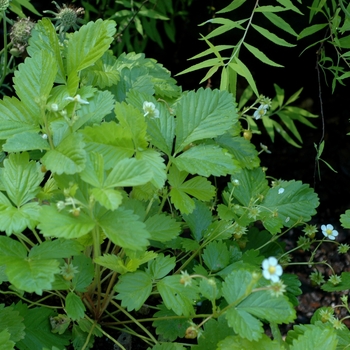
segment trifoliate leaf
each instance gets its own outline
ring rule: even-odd
[[[150,217],[145,221],[146,229],[151,235],[150,239],[160,242],[166,242],[171,240],[177,237],[181,232],[181,224],[169,216],[167,216],[164,214],[157,214]]]
[[[182,97],[176,106],[176,139],[175,152],[178,153],[183,150],[186,146],[195,141],[209,138],[213,138],[223,134],[237,122],[237,116],[234,101],[232,95],[225,91],[205,89],[200,88],[197,92],[191,91]]]
[[[41,171],[39,162],[29,161],[29,157],[28,153],[18,153],[16,154],[11,154],[8,159],[4,159],[4,169],[1,174],[2,182],[7,193],[12,202],[18,207],[22,206],[30,200],[34,198],[36,194],[39,190],[39,186],[45,176]]]
[[[192,234],[196,241],[200,241],[202,238],[205,231],[209,226],[212,221],[212,215],[209,207],[202,202],[194,199],[195,206],[194,210],[189,214],[182,216],[188,225],[192,233]]]
[[[197,300],[199,296],[198,293],[198,289],[195,285],[195,283],[193,280],[191,286],[186,286],[180,283],[181,276],[177,275],[172,276],[168,276],[164,278],[157,283],[157,287],[160,294],[166,307],[174,311],[178,315],[191,316],[194,312],[194,307],[193,309],[194,300]]]
[[[114,290],[118,293],[115,298],[122,301],[121,304],[122,306],[127,308],[128,311],[139,310],[150,295],[152,290],[152,280],[150,276],[146,273],[142,271],[137,271],[133,273],[128,273],[123,275],[119,277],[119,282],[115,285]]]
[[[224,268],[229,264],[230,256],[228,249],[225,243],[221,241],[213,241],[207,245],[203,252],[202,257],[205,264],[211,272],[215,272]]]
[[[216,142],[234,156],[234,160],[235,158],[240,164],[240,166],[249,169],[257,168],[260,164],[260,160],[258,156],[258,153],[254,145],[249,141],[242,137],[234,137],[229,134],[230,133],[226,133],[216,138]]]
[[[113,36],[116,30],[114,21],[108,20],[103,21],[100,19],[94,22],[90,22],[82,27],[77,31],[73,33],[68,42],[66,58],[67,56],[67,75],[73,72],[76,72],[93,65],[108,49],[110,44],[113,40]]]
[[[46,102],[49,96],[55,80],[57,72],[57,64],[54,58],[50,52],[43,50],[37,52],[30,58],[26,58],[24,62],[18,66],[18,71],[15,71],[13,81],[16,92],[21,101],[25,103],[27,108],[33,112],[39,113],[36,118],[39,118],[41,109],[45,108]]]
[[[85,307],[81,299],[78,295],[73,292],[69,292],[66,297],[65,300],[65,310],[68,316],[74,321],[80,319],[84,317],[85,309]]]
[[[165,256],[161,253],[155,258],[157,259],[148,262],[148,266],[147,271],[150,276],[154,279],[158,279],[162,278],[170,272],[175,266],[175,257]]]
[[[177,316],[173,311],[168,309],[162,304],[159,306],[160,310],[156,312],[153,316],[155,320],[152,324],[153,327],[155,327],[156,334],[169,341],[174,341],[179,337],[184,338],[186,329],[189,327],[189,320],[182,318],[170,318],[173,316]]]
[[[108,238],[115,244],[121,247],[133,250],[141,250],[149,244],[150,235],[146,228],[145,224],[139,221],[139,217],[129,210],[125,210],[120,207],[114,211],[109,211],[105,213],[97,219],[101,228]]]
[[[85,166],[86,154],[84,149],[83,136],[80,134],[74,133],[65,138],[56,148],[51,150],[46,153],[42,159],[42,163],[46,166],[47,169],[54,173],[59,174],[65,173],[66,174],[74,174],[79,172],[83,170]]]
[[[38,116],[35,111],[30,110],[26,104],[26,103],[20,101],[15,97],[8,98],[10,97],[5,96],[0,102],[0,121],[1,125],[0,134],[0,139],[5,140],[18,133],[29,132],[38,133],[42,130],[39,125]]]
[[[190,149],[184,152],[180,156],[173,158],[173,162],[180,171],[186,171],[192,174],[198,174],[207,177],[211,175],[218,176],[222,176],[233,173],[239,169],[237,162],[233,160],[231,155],[223,149],[214,145],[199,145],[190,148]]]
[[[285,227],[292,227],[298,222],[306,222],[310,221],[312,215],[316,214],[316,209],[319,204],[318,196],[307,184],[303,184],[299,181],[284,181],[269,190],[261,204],[261,215],[264,226],[272,233],[278,233],[281,227],[278,227],[273,224],[274,219],[271,215],[271,213],[276,213],[277,218],[282,222]]]

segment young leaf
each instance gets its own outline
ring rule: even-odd
[[[66,297],[65,300],[65,310],[68,316],[74,321],[75,321],[84,317],[85,309],[85,307],[81,299],[78,295],[73,292],[69,292]]]
[[[208,145],[200,144],[200,145],[192,147],[177,157],[173,158],[173,162],[180,171],[186,171],[192,174],[198,174],[207,177],[211,175],[218,176],[222,176],[236,172],[239,168],[237,162],[233,160],[230,154],[223,149],[215,145]]]
[[[201,88],[196,92],[192,91],[182,97],[176,107],[176,137],[175,152],[178,153],[183,150],[186,146],[195,141],[215,137],[222,134],[229,129],[237,122],[237,115],[235,109],[234,101],[232,95],[225,91],[205,89]]]
[[[121,300],[121,305],[127,308],[128,311],[139,310],[150,295],[152,290],[152,280],[150,276],[146,273],[142,271],[135,271],[137,272],[129,273],[125,274],[119,277],[119,281],[114,288],[117,293],[118,293],[115,298],[118,300]]]
[[[191,286],[185,286],[179,282],[181,278],[179,275],[175,275],[171,276],[168,276],[164,278],[157,283],[157,287],[160,294],[166,307],[174,311],[178,315],[191,316],[194,312],[193,303],[199,296],[197,288],[194,284],[193,280]]]
[[[175,257],[166,256],[165,257],[163,253],[160,253],[156,258],[155,260],[148,261],[148,265],[147,272],[153,279],[158,279],[162,278],[168,274],[169,272],[175,268]]]

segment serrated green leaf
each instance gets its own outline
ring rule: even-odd
[[[72,280],[72,284],[75,291],[83,293],[87,291],[87,288],[91,283],[94,277],[94,266],[92,262],[91,258],[83,254],[81,254],[73,257],[72,262],[73,266],[77,269],[78,273],[75,274]]]
[[[288,42],[274,34],[264,28],[254,24],[252,24],[252,27],[258,32],[266,38],[276,44],[281,46],[288,47],[292,47],[296,46],[296,45],[288,43]]]
[[[44,241],[40,245],[36,245],[30,250],[29,254],[29,258],[44,259],[51,259],[68,258],[75,255],[79,255],[84,248],[85,247],[78,242],[73,240],[59,239],[54,240]]]
[[[85,309],[85,307],[80,297],[73,292],[69,292],[66,297],[65,300],[65,312],[66,310],[68,316],[74,321],[80,319],[84,317]]]
[[[294,5],[293,4],[291,0],[277,0],[277,2],[278,2],[284,6],[285,6],[286,9],[291,10],[301,15],[303,15],[303,13]]]
[[[298,40],[299,40],[315,33],[319,31],[328,26],[328,23],[323,23],[325,24],[318,24],[312,25],[308,27],[303,29],[299,34],[298,36]]]
[[[29,157],[28,153],[18,153],[16,154],[10,154],[9,158],[4,160],[4,168],[1,174],[2,182],[7,194],[13,203],[18,207],[23,205],[34,198],[36,194],[39,190],[39,186],[45,176],[40,169],[40,164],[33,161],[29,161]]]
[[[98,222],[101,228],[108,238],[115,244],[121,247],[133,250],[141,250],[149,244],[150,235],[146,228],[145,224],[138,220],[140,218],[130,210],[125,210],[120,207],[114,211],[108,211],[98,218]]]
[[[37,52],[30,58],[26,58],[25,62],[18,66],[18,71],[15,71],[13,80],[14,84],[14,88],[20,100],[26,104],[26,107],[32,111],[32,113],[38,113],[38,117],[41,113],[40,110],[44,108],[54,83],[57,72],[57,64],[51,53],[44,50]]]
[[[61,54],[61,51],[58,38],[57,33],[53,24],[48,18],[40,19],[32,30],[29,41],[29,45],[26,49],[29,55],[33,57],[37,52],[44,51],[49,53],[53,56],[57,66],[57,76],[55,80],[58,83],[65,83],[65,71]]]
[[[232,11],[238,8],[247,1],[245,0],[233,0],[229,5],[222,9],[216,12],[219,13],[224,13]]]
[[[67,174],[74,174],[79,172],[83,170],[85,166],[86,157],[86,153],[84,149],[83,137],[81,134],[73,133],[66,137],[56,148],[49,151],[45,154],[41,160],[48,170],[59,175],[64,173]]]
[[[167,216],[163,213],[164,214],[157,214],[150,217],[145,221],[146,229],[151,235],[150,239],[160,242],[166,242],[171,240],[177,237],[181,232],[181,224],[169,216]]]
[[[288,11],[286,10],[289,10],[284,7],[278,6],[267,5],[263,6],[259,6],[253,11],[258,12],[266,13],[265,12],[271,13],[278,12]]]
[[[316,209],[319,204],[318,196],[307,184],[303,184],[299,181],[283,181],[277,186],[269,190],[261,204],[262,217],[264,225],[268,223],[271,213],[277,213],[277,217],[282,222],[285,227],[290,227],[294,225],[298,222],[306,222],[310,221],[312,215],[316,214]],[[270,233],[276,233],[276,229],[271,232],[271,227],[269,227]]]
[[[205,89],[200,88],[197,92],[190,92],[181,98],[176,107],[176,137],[175,152],[178,153],[183,150],[186,146],[195,141],[215,137],[222,134],[230,128],[237,122],[237,116],[235,109],[234,101],[232,95],[225,91]]]
[[[350,210],[347,210],[345,213],[340,216],[340,221],[342,225],[343,228],[350,228]]]
[[[129,273],[125,274],[119,277],[119,281],[114,288],[117,293],[118,293],[115,298],[118,300],[121,300],[121,305],[127,308],[128,311],[139,310],[150,295],[152,290],[152,280],[150,276],[146,273],[142,271],[135,271],[137,272]]]
[[[281,118],[281,119],[283,123],[292,133],[297,139],[301,144],[302,142],[302,140],[300,134],[295,125],[288,112],[282,111],[281,111],[276,114]]]
[[[100,256],[94,259],[94,262],[111,270],[114,271],[118,272],[120,274],[124,274],[127,272],[133,272],[128,270],[124,263],[123,259],[121,259],[121,257],[115,255],[109,254],[105,254],[102,256]]]
[[[185,347],[181,344],[177,343],[173,343],[163,342],[165,343],[158,344],[152,347],[152,350],[185,350]]]
[[[195,207],[193,211],[189,214],[182,216],[188,225],[191,231],[194,238],[198,243],[203,237],[204,233],[211,223],[213,219],[212,214],[208,206],[204,203],[198,200],[194,200]]]
[[[202,257],[205,264],[211,272],[215,272],[224,268],[229,264],[230,259],[230,255],[227,247],[225,243],[221,241],[213,241],[207,245],[203,252]]]
[[[21,316],[24,318],[25,331],[26,333],[25,338],[16,343],[16,347],[20,350],[24,350],[41,349],[45,347],[52,348],[53,343],[58,349],[63,350],[70,344],[70,334],[64,334],[61,335],[52,333],[50,324],[48,320],[51,316],[55,316],[55,312],[51,309],[44,307],[36,307],[28,309],[28,308],[25,304],[17,303],[15,309],[19,311]]]
[[[0,263],[1,265],[5,265],[10,262],[22,259],[25,259],[27,255],[27,251],[24,245],[17,241],[5,236],[0,236]]]
[[[9,138],[3,146],[3,150],[10,153],[16,152],[20,152],[34,150],[49,150],[50,148],[49,144],[40,134],[32,132],[25,132],[16,134]]]
[[[248,83],[251,87],[256,96],[258,97],[259,95],[255,82],[255,81],[250,71],[246,65],[240,60],[236,56],[233,61],[229,63],[229,66],[233,71],[242,76],[246,79]]]
[[[112,41],[116,30],[114,21],[98,19],[96,22],[90,22],[83,26],[70,37],[67,48],[67,76],[73,72],[77,72],[94,64],[107,50]]]
[[[0,342],[2,345],[2,349],[5,350],[14,350],[15,342],[11,340],[10,339],[11,335],[8,331],[7,329],[3,329],[0,333]]]
[[[150,276],[154,279],[158,279],[162,278],[166,275],[173,269],[175,268],[175,257],[166,256],[162,253],[155,258],[157,259],[148,262],[148,266],[147,271]]]
[[[247,43],[243,42],[244,46],[257,58],[264,63],[275,67],[284,67],[284,66],[277,63],[268,58],[264,53],[255,47]]]
[[[216,142],[222,147],[232,154],[240,163],[241,167],[244,167],[248,169],[257,168],[260,164],[260,160],[258,156],[258,152],[252,143],[242,137],[234,137],[227,133],[216,138]]]
[[[36,110],[31,110],[25,103],[20,101],[15,97],[11,97],[5,96],[0,102],[0,121],[1,125],[0,134],[0,139],[5,140],[13,136],[24,132],[28,132],[39,133],[41,130],[38,118],[39,114],[37,114]]]
[[[199,297],[197,288],[194,284],[194,282],[192,282],[191,286],[185,286],[179,282],[181,278],[179,275],[174,275],[172,276],[167,276],[161,280],[157,283],[157,287],[160,294],[166,307],[174,311],[178,315],[190,316],[194,313],[193,302]]]
[[[233,328],[234,332],[238,334],[240,337],[248,339],[250,341],[257,341],[261,338],[264,331],[262,322],[257,319],[247,312],[243,310],[234,308],[229,308],[225,314],[227,321],[229,326]]]
[[[213,48],[209,48],[199,54],[196,55],[188,59],[189,60],[196,59],[209,55],[213,53]],[[221,52],[219,51],[230,49],[232,50],[235,46],[233,45],[216,45],[215,47],[216,51]],[[216,18],[209,20],[211,24],[212,23],[216,22],[220,19]],[[205,24],[209,21],[206,21],[206,22],[202,24]]]
[[[215,145],[206,145],[200,144],[200,145],[192,147],[177,157],[173,158],[173,162],[180,171],[186,171],[192,174],[198,174],[207,177],[211,175],[218,176],[222,176],[233,173],[238,170],[237,162],[233,160],[230,154],[223,149]]]
[[[208,59],[200,63],[194,65],[189,68],[186,69],[175,75],[176,76],[189,73],[200,69],[211,67],[218,65],[222,65],[222,59],[214,58],[210,58],[212,59]]]
[[[75,216],[70,213],[66,212],[59,212],[55,206],[43,206],[41,211],[41,215],[40,222],[38,226],[44,236],[53,237],[64,238],[68,239],[77,238],[87,234],[94,228],[95,222],[88,216],[84,212],[80,212],[80,216]]]
[[[160,310],[156,312],[153,316],[155,320],[152,325],[155,329],[157,335],[161,335],[165,339],[169,341],[173,341],[179,337],[183,338],[185,336],[185,332],[189,325],[189,320],[181,318],[171,318],[172,316],[176,316],[175,312],[166,308],[162,303],[159,307]]]
[[[91,190],[91,194],[97,202],[99,202],[101,205],[110,210],[114,210],[118,208],[121,204],[123,199],[122,193],[120,191],[108,188],[94,188]]]
[[[333,284],[329,281],[321,286],[322,290],[329,292],[340,291],[350,289],[350,272],[342,272],[340,278],[341,276],[341,281],[339,284],[335,285]]]
[[[295,339],[290,347],[290,350],[308,350],[319,349],[336,350],[338,341],[337,336],[335,330],[331,328],[327,328],[323,329],[315,326],[305,331],[304,334],[299,336],[298,339]]]
[[[25,327],[23,323],[23,318],[18,311],[13,309],[13,307],[5,307],[2,303],[0,306],[0,329],[9,331],[9,335],[8,339],[12,341],[16,342],[24,338],[25,334]],[[1,340],[1,334],[0,337]]]
[[[283,19],[277,15],[273,13],[269,12],[264,12],[263,14],[268,20],[279,28],[296,37],[298,37],[298,35],[290,25]]]
[[[229,336],[224,339],[217,344],[217,350],[239,350],[243,349],[256,350],[284,350],[285,348],[284,346],[279,344],[277,340],[272,340],[263,333],[261,337],[258,341],[252,341],[243,338],[239,336]]]

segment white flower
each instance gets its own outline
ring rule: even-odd
[[[145,101],[143,104],[144,117],[148,116],[152,118],[159,118],[159,110],[157,109],[156,108],[155,104],[151,102]]]
[[[326,224],[328,225],[322,225],[321,228],[323,235],[327,238],[331,240],[334,240],[337,235],[338,237],[338,231],[334,230],[332,225],[330,224]]]
[[[54,112],[58,111],[59,106],[57,105],[59,104],[53,103],[51,105],[51,110]]]
[[[44,133],[45,134],[43,134],[40,136],[44,139],[47,139],[48,137],[48,135]]]
[[[77,102],[81,104],[89,104],[89,102],[85,100],[84,101],[78,93],[75,97],[71,97],[69,96],[65,98],[65,100]]]
[[[284,188],[280,188],[278,191],[278,194],[281,194],[285,191]]]
[[[267,104],[260,104],[260,105],[256,110],[253,115],[253,117],[257,120],[259,119],[266,114],[267,110],[269,107],[269,105]]]
[[[283,272],[282,267],[278,264],[278,260],[274,257],[268,257],[270,258],[264,260],[262,264],[264,278],[265,278],[272,281],[273,282],[277,282],[279,281],[279,277],[281,276]]]

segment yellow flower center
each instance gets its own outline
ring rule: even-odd
[[[327,236],[328,235],[332,235],[333,230],[329,229],[326,229]]]
[[[274,266],[269,266],[268,270],[270,274],[275,274],[276,270],[276,267]]]

